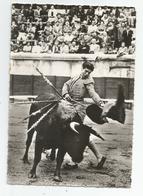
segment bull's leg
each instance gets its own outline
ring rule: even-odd
[[[55,160],[55,156],[56,150],[55,148],[52,148],[50,156],[51,161],[54,161]]]
[[[60,172],[61,166],[64,158],[65,152],[66,154],[65,150],[61,149],[59,149],[57,155],[57,161],[56,170],[54,175],[54,179],[53,180],[58,182],[62,182],[62,177],[60,176]]]
[[[36,178],[36,168],[41,159],[41,155],[42,153],[44,140],[41,138],[40,140],[39,137],[36,137],[35,147],[35,151],[34,162],[33,166],[28,176],[30,178]]]
[[[33,135],[35,130],[31,130],[27,135],[26,145],[26,149],[24,155],[22,159],[24,163],[28,163],[29,164],[28,158],[28,154],[29,148],[31,144]]]

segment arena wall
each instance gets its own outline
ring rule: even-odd
[[[11,54],[10,77],[10,95],[37,95],[46,91],[49,92],[53,92],[53,90],[47,85],[39,74],[35,69],[35,66],[38,66],[42,73],[48,76],[48,79],[55,85],[57,89],[61,92],[62,87],[64,82],[68,80],[71,77],[80,73],[81,67],[83,61],[83,57],[85,57],[91,61],[95,64],[95,69],[92,75],[95,81],[95,88],[102,98],[115,98],[116,96],[117,85],[120,83],[123,84],[125,91],[125,99],[133,99],[134,89],[134,58],[130,55],[118,58],[114,55],[102,55],[98,54],[98,60],[96,55],[88,54],[84,55],[74,54],[42,54],[37,55],[29,54]]]

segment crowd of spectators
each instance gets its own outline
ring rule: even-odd
[[[56,6],[52,5],[17,5],[13,4],[12,7],[11,35],[11,51],[16,52],[46,53],[89,53],[93,54],[98,52],[102,52],[106,54],[117,54],[118,56],[126,54],[133,54],[135,50],[135,39],[136,17],[136,12],[134,8],[120,7],[112,7],[78,6],[71,6],[60,9]]]

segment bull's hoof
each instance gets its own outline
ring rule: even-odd
[[[30,172],[28,175],[28,178],[36,179],[37,177],[35,173]]]
[[[54,176],[53,180],[57,182],[62,182],[63,181],[61,176]]]

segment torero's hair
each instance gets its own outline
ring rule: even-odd
[[[84,70],[86,68],[92,71],[94,70],[94,66],[91,62],[87,61],[83,62],[82,66]]]

